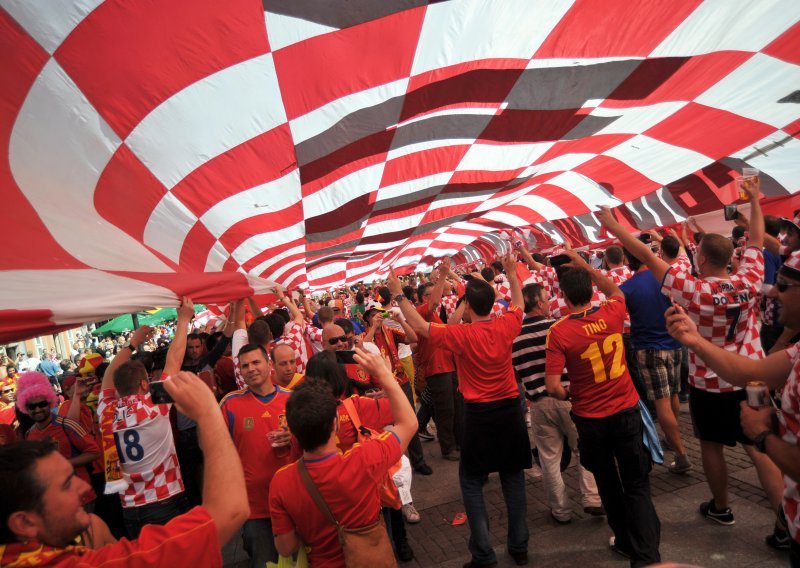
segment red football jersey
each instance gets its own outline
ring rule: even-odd
[[[364,444],[357,444],[346,454],[333,453],[317,460],[304,460],[310,475],[337,522],[348,528],[365,527],[375,522],[380,514],[380,498],[377,484],[385,477],[389,467],[397,462],[402,455],[399,440],[394,433],[386,432]],[[335,526],[329,523],[309,494],[299,475],[296,464],[292,463],[275,474],[269,500],[273,533],[277,535],[287,534],[295,530],[304,544],[310,547],[309,561],[312,566],[345,567],[343,554]]]
[[[277,470],[299,458],[301,453],[294,441],[290,449],[273,448],[267,434],[285,425],[285,405],[290,395],[288,391],[278,388],[274,394],[262,397],[247,389],[232,392],[222,399],[220,406],[243,466],[250,510],[250,519],[269,518],[268,496],[270,483]]]
[[[572,397],[572,411],[578,416],[590,418],[602,418],[632,407],[638,402],[639,398],[633,385],[625,360],[625,352],[622,335],[624,322],[627,312],[624,297],[614,296],[600,306],[570,315],[553,324],[547,337],[546,362],[546,375],[561,375],[566,366]]]

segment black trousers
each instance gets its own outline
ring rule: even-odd
[[[461,427],[463,420],[463,399],[459,391],[455,372],[432,375],[427,378],[427,387],[430,391],[436,423],[437,434],[442,454],[447,454],[461,446]]]
[[[412,468],[415,468],[425,463],[422,445],[416,432],[408,444],[407,452]],[[414,404],[412,389],[410,381],[401,386],[402,389],[413,409]]]
[[[660,522],[651,499],[648,475],[651,469],[651,459],[643,443],[643,425],[640,413],[637,406],[607,417],[595,419],[572,415],[579,435],[580,460],[582,465],[594,475],[602,503],[606,510],[608,522],[615,535],[617,547],[631,554],[631,567],[638,567],[660,562],[659,546],[660,542]]]

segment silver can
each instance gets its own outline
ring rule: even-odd
[[[769,406],[770,400],[769,390],[764,382],[758,381],[751,381],[746,384],[747,404],[753,408],[759,408]]]

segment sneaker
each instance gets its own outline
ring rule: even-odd
[[[456,450],[452,451],[444,454],[442,454],[442,458],[446,460],[453,461],[459,461],[460,459],[460,452]]]
[[[422,462],[424,463],[418,465],[413,469],[419,474],[427,476],[432,474],[433,472],[432,468],[426,463]]]
[[[509,552],[509,556],[510,555],[514,561],[516,565],[521,566],[529,564],[528,554],[526,550],[521,552]]]
[[[398,544],[396,552],[399,562],[411,562],[414,558],[414,553],[409,544],[407,540],[404,540]]]
[[[730,508],[729,507],[721,511],[716,510],[714,507],[714,501],[713,499],[709,501],[701,503],[699,510],[703,516],[720,524],[730,526],[735,524],[735,519]]]
[[[767,545],[773,548],[781,550],[789,550],[791,540],[788,531],[780,528],[776,526],[772,534],[766,537],[765,541]]]
[[[402,513],[405,519],[408,523],[413,524],[419,523],[421,518],[419,513],[414,507],[413,503],[409,503],[402,506]]]
[[[550,514],[552,519],[558,524],[561,525],[566,525],[571,524],[572,520],[569,518],[565,519],[561,519],[556,516],[551,510]]]
[[[435,438],[427,429],[425,430],[418,430],[417,434],[420,440],[428,442],[433,441]]]
[[[600,506],[588,506],[583,508],[584,513],[593,516],[603,516],[607,513],[602,505]]]
[[[611,551],[627,559],[630,559],[631,554],[616,546],[616,541],[615,536],[611,536],[609,540],[609,547]]]
[[[684,474],[693,469],[693,466],[686,455],[680,455],[676,454],[675,459],[668,467],[669,472],[675,474]]]

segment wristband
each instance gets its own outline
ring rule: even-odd
[[[758,451],[762,453],[766,453],[765,442],[767,437],[775,433],[771,430],[765,430],[757,435],[753,440],[754,445]]]

